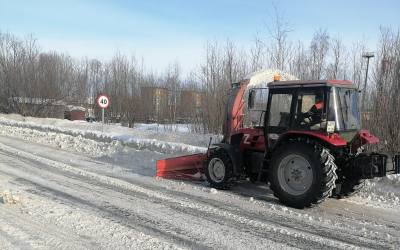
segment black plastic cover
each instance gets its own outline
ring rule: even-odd
[[[387,171],[386,169],[388,156],[383,154],[375,153],[363,153],[354,158],[352,162],[353,172],[354,175],[363,179],[371,179],[377,177],[382,177],[386,176]]]

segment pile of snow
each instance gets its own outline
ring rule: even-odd
[[[247,107],[249,91],[252,89],[257,88],[267,88],[269,83],[274,81],[274,76],[276,75],[280,75],[280,77],[281,81],[298,80],[300,80],[294,76],[280,70],[274,69],[267,69],[261,71],[255,72],[247,76],[245,79],[249,79],[249,82],[246,88],[244,95],[244,100],[246,104],[246,108]]]
[[[47,130],[43,127],[21,126],[21,124],[13,124],[5,125],[0,123],[0,135],[7,136],[12,136],[20,138],[24,140],[53,146],[70,151],[79,152],[83,154],[95,157],[109,156],[122,148],[121,142],[116,140],[110,141],[105,141],[101,138],[97,140],[94,138],[86,138],[78,133],[75,134],[69,131],[65,131],[61,132],[54,129],[47,128]]]
[[[190,133],[191,131],[191,124],[160,124],[156,123],[148,124],[142,123],[138,123],[136,124],[135,125],[135,130],[146,131],[158,132],[163,133],[175,132],[182,133]]]
[[[267,87],[267,84],[273,81],[274,81],[274,76],[276,75],[280,75],[280,80],[283,81],[295,80],[299,80],[298,78],[294,76],[280,70],[276,69],[268,69],[256,72],[255,72],[247,76],[245,79],[249,79],[249,83],[247,87],[251,89],[256,87],[258,88],[263,87]]]
[[[267,88],[269,83],[274,81],[274,76],[279,75],[281,81],[298,80],[296,77],[280,70],[274,69],[268,69],[256,72],[249,75],[244,79],[250,80],[246,87],[243,97],[244,103],[245,104],[244,113],[245,114],[244,123],[246,127],[251,127],[254,125],[259,126],[260,121],[264,120],[260,117],[265,113],[259,110],[253,110],[249,109],[248,104],[249,94],[251,89]],[[267,102],[268,95],[268,91],[264,90],[262,93],[260,92],[259,94],[262,94],[263,103]],[[266,105],[264,108],[266,109]]]
[[[400,205],[400,175],[398,174],[396,175],[389,175],[385,177],[372,179],[373,180],[366,180],[365,187],[361,191],[353,197],[350,198],[353,202],[371,205],[379,207],[387,207],[399,209]]]
[[[11,192],[12,191],[6,190],[0,193],[0,203],[7,204],[16,204],[20,203],[20,198],[16,195]]]
[[[69,105],[66,106],[66,107],[68,111],[81,111],[85,112],[86,110],[87,109],[81,106]]]
[[[105,125],[106,130],[111,132],[101,132],[100,130],[103,125],[84,122],[73,122],[64,120],[54,121],[55,119],[27,118],[31,121],[18,121],[14,119],[8,119],[4,117],[0,117],[1,134],[6,135],[22,136],[25,140],[36,141],[51,140],[58,143],[59,147],[63,148],[65,144],[73,144],[79,152],[89,153],[93,150],[91,141],[102,142],[106,148],[109,144],[117,145],[117,142],[124,146],[128,146],[140,150],[145,149],[161,153],[176,155],[183,154],[205,152],[209,137],[206,135],[201,136],[186,132],[186,136],[190,138],[198,138],[193,140],[203,144],[203,147],[174,141],[180,141],[179,133],[175,132],[166,133],[165,129],[156,131],[150,128],[156,125],[146,126],[140,124],[139,129],[135,130],[130,129],[130,132],[135,131],[135,135],[125,134],[123,130],[128,128],[112,125]],[[66,126],[46,125],[54,123],[58,125],[68,125]],[[77,128],[71,128],[71,125],[78,125]],[[153,138],[142,138],[146,135]],[[93,130],[93,125],[98,128]],[[102,150],[106,151],[109,149],[103,148]],[[19,117],[14,114],[13,117]],[[59,135],[68,135],[62,137]],[[217,136],[214,140],[218,140]],[[158,139],[163,138],[167,140]]]
[[[108,124],[104,125],[98,122],[74,121],[70,121],[65,119],[45,118],[25,117],[15,114],[0,114],[0,122],[11,122],[9,121],[19,122],[33,126],[47,127],[50,129],[55,127],[59,129],[78,131],[84,132],[88,131],[100,134],[106,134],[112,136],[122,136],[120,135],[128,136],[139,139],[154,139],[160,141],[188,144],[193,146],[206,147],[208,144],[210,137],[214,137],[214,141],[218,141],[222,138],[212,134],[203,134],[191,133],[191,124],[145,124],[135,123],[135,127],[133,129],[116,124]]]

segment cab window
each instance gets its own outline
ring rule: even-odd
[[[309,92],[299,92],[298,95],[294,126],[299,129],[312,130],[319,130],[325,128],[326,124],[324,103],[325,103],[324,92],[323,90],[314,90]]]
[[[270,110],[270,114],[269,119],[268,126],[277,127],[282,127],[286,128],[290,126],[290,114],[292,99],[292,94],[273,94],[271,97]]]

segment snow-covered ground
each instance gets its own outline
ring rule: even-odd
[[[398,249],[400,245],[400,176],[393,176],[368,182],[367,188],[357,196],[344,200],[330,199],[317,208],[299,210],[285,207],[279,204],[266,185],[256,185],[244,182],[229,191],[219,191],[209,188],[206,183],[195,183],[158,179],[154,177],[156,160],[175,155],[204,151],[211,135],[192,134],[186,125],[167,126],[154,124],[139,124],[133,129],[112,125],[51,119],[28,118],[15,115],[0,115],[0,249],[28,249],[32,248],[47,249],[111,249],[185,248],[206,249],[317,248],[387,248]]]

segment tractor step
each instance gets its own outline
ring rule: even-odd
[[[261,181],[263,174],[268,173],[268,167],[267,169],[268,163],[265,159],[261,164],[260,169],[258,173],[257,181]]]

